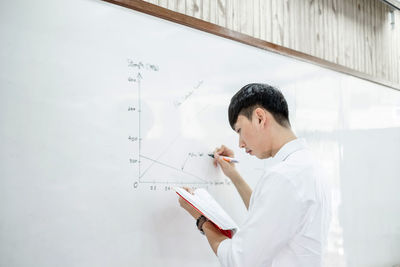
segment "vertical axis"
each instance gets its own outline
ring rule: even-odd
[[[141,77],[140,72],[137,77],[138,81],[138,116],[139,114],[138,123],[139,124],[138,131],[138,137],[139,155],[138,159],[139,163],[139,169],[138,167],[139,175],[139,181],[140,183],[141,173],[141,134]]]

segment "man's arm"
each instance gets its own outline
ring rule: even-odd
[[[202,228],[205,234],[212,249],[217,256],[218,247],[222,241],[223,241],[228,238],[219,231],[210,221],[206,221],[203,225],[203,227]]]
[[[217,256],[222,266],[226,267],[231,266],[244,267],[253,266],[272,265],[273,260],[295,235],[304,216],[307,211],[308,204],[304,203],[296,190],[296,187],[286,178],[277,174],[272,174],[269,178],[271,183],[265,187],[261,187],[260,193],[255,197],[251,212],[242,226],[240,231],[237,232],[233,238],[219,243]]]
[[[250,187],[237,171],[235,170],[231,176],[229,176],[230,179],[235,186],[243,201],[247,209],[249,209],[249,205],[252,192],[252,190]],[[219,161],[219,165],[226,164],[230,165],[231,164],[227,162],[221,159]]]
[[[223,156],[234,157],[234,154],[232,150],[223,145],[221,147],[216,149],[214,153],[214,159],[215,157],[214,165],[218,164],[221,168],[225,175],[232,181],[241,197],[247,209],[249,208],[250,198],[251,198],[252,190],[250,187],[241,176],[235,167],[235,164],[227,162],[218,156]]]
[[[217,255],[218,245],[224,240],[228,238],[220,232],[210,221],[206,221],[205,223],[204,221],[202,228],[214,253]],[[202,214],[181,197],[179,199],[179,203],[181,207],[185,209],[195,220],[199,218]],[[189,193],[193,194],[194,191],[189,188],[185,187],[183,188],[189,192]]]
[[[298,226],[311,204],[303,202],[294,185],[287,179],[279,174],[271,173],[269,178],[272,182],[270,186],[263,188],[261,192],[254,201],[253,208],[240,231],[238,231],[232,239],[228,239],[210,222],[204,222],[202,228],[214,253],[218,256],[221,266],[238,266],[242,267],[253,266],[260,266],[264,263],[271,263],[273,259],[295,234],[298,230]],[[184,209],[196,219],[202,214],[180,197],[179,202]],[[185,189],[192,192],[189,188]]]

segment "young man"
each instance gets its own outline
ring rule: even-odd
[[[323,173],[303,140],[297,138],[291,129],[286,100],[280,91],[273,87],[265,84],[248,84],[241,89],[232,97],[229,109],[229,121],[231,126],[239,136],[239,146],[248,153],[262,159],[273,157],[278,161],[258,183],[253,191],[237,171],[233,163],[229,163],[218,157],[222,155],[234,157],[233,151],[222,145],[214,153],[216,159],[214,163],[221,167],[225,175],[229,177],[235,186],[248,210],[248,216],[241,229],[232,239],[228,239],[218,231],[214,225],[192,207],[180,198],[179,203],[185,209],[197,220],[198,228],[204,232],[212,249],[217,255],[222,266],[255,267],[261,266],[286,267],[309,267],[322,266],[323,249],[329,227],[330,215],[330,194],[325,184]]]

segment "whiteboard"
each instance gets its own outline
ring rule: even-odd
[[[184,185],[207,188],[240,226],[245,219],[246,211],[233,185],[211,166],[206,154],[220,144],[231,146],[240,160],[239,169],[252,188],[273,163],[273,159],[259,160],[246,156],[238,147],[238,138],[228,125],[227,108],[231,96],[244,85],[251,82],[265,82],[279,87],[287,99],[293,128],[297,135],[306,139],[326,170],[333,189],[334,211],[324,266],[392,266],[400,263],[400,167],[398,156],[400,149],[400,92],[372,83],[185,27],[100,1],[88,0],[55,1],[43,0],[32,2],[18,0],[1,4],[0,13],[1,54],[0,92],[0,266],[220,266],[206,240],[195,228],[194,221],[179,206],[171,186]]]

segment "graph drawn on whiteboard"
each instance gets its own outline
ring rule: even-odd
[[[210,150],[205,139],[193,138],[190,134],[190,128],[195,130],[200,121],[205,128],[205,123],[210,117],[207,101],[193,101],[203,85],[203,81],[196,81],[189,87],[179,88],[163,88],[166,78],[161,74],[157,65],[128,59],[128,65],[131,70],[128,80],[134,87],[135,103],[131,106],[127,110],[133,114],[136,133],[131,133],[128,137],[129,142],[133,143],[134,156],[128,160],[136,170],[136,177],[135,188],[141,183],[162,184],[213,185],[230,184],[229,180],[224,177],[221,171],[213,166],[212,160],[207,154]]]

